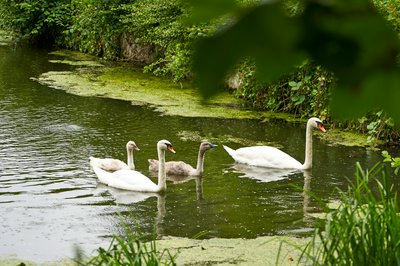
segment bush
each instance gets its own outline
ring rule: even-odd
[[[330,91],[334,81],[333,75],[322,67],[307,61],[301,66],[298,67],[296,71],[285,76],[278,81],[272,84],[264,83],[256,79],[256,70],[254,65],[248,60],[239,67],[242,80],[241,86],[235,92],[236,96],[244,100],[252,106],[259,109],[277,112],[283,112],[295,114],[307,118],[313,116],[317,116],[326,121],[329,117],[329,110],[328,110]]]
[[[70,49],[76,50],[105,58],[114,60],[120,58],[120,37],[124,30],[119,18],[127,12],[123,7],[130,0],[88,1],[73,0],[71,3],[73,16],[72,23],[70,27],[64,31],[58,42],[59,45]]]
[[[131,33],[138,38],[140,43],[145,44],[153,44],[158,48],[155,60],[144,69],[157,75],[168,76],[172,76],[175,81],[182,81],[191,77],[191,65],[193,53],[193,42],[200,36],[205,35],[209,31],[208,27],[193,26],[183,23],[189,14],[189,8],[185,2],[180,0],[139,0],[134,3],[126,6],[127,14],[122,17],[125,30]]]
[[[22,39],[39,44],[52,45],[61,32],[69,26],[71,22],[71,13],[69,1],[60,0],[56,1],[34,0],[17,1],[3,0],[0,8],[1,22],[1,26],[19,35]]]

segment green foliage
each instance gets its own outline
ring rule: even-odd
[[[69,1],[61,0],[56,1],[34,0],[17,1],[3,0],[0,6],[1,23],[2,27],[17,33],[23,38],[32,41],[54,43],[54,40],[60,35],[61,31],[67,27],[70,23],[71,14]]]
[[[400,136],[398,131],[394,130],[395,125],[393,119],[389,117],[382,110],[377,112],[370,112],[365,116],[359,119],[358,118],[359,125],[358,130],[366,132],[368,136],[368,142],[373,142],[375,139],[380,140],[385,140],[393,144],[398,142]]]
[[[130,34],[135,41],[135,46],[146,46],[154,47],[153,61],[145,67],[145,71],[149,71],[157,75],[172,76],[176,82],[191,78],[191,60],[193,51],[192,44],[199,36],[205,36],[211,27],[201,26],[191,26],[181,22],[187,18],[189,10],[183,0],[112,0],[108,1],[96,0],[92,1],[74,0],[72,4],[73,14],[73,23],[64,33],[59,43],[69,48],[96,55],[109,59],[121,59],[121,42],[123,34]]]
[[[124,6],[128,13],[121,18],[126,31],[131,32],[143,44],[151,44],[157,46],[157,51],[156,58],[153,63],[145,67],[145,70],[152,72],[157,75],[168,75],[173,77],[175,81],[180,81],[190,78],[191,74],[191,61],[193,50],[192,45],[195,39],[206,34],[210,29],[210,27],[202,26],[191,26],[183,23],[187,18],[189,10],[184,1],[178,0],[139,0],[132,4]]]
[[[114,236],[112,241],[108,249],[98,248],[96,256],[90,260],[86,262],[79,263],[79,265],[85,266],[94,265],[124,265],[128,266],[135,265],[175,265],[173,257],[166,249],[161,253],[157,252],[155,240],[148,244],[144,243],[139,240],[121,238],[123,237]]]
[[[238,97],[243,99],[247,102],[251,103],[252,107],[273,111],[297,114],[303,117],[317,116],[326,121],[329,117],[328,105],[331,87],[334,83],[332,73],[317,65],[310,62],[306,61],[293,72],[285,75],[277,81],[272,83],[261,82],[257,77],[255,64],[248,60],[238,67],[242,83],[235,93]]]
[[[398,216],[399,212],[397,194],[384,168],[381,164],[377,165],[369,171],[363,171],[358,163],[356,170],[356,174],[355,183],[350,186],[347,192],[342,193],[341,203],[338,209],[330,212],[324,224],[323,228],[317,228],[313,238],[308,246],[303,252],[303,259],[306,258],[314,265],[400,265],[400,220]]]
[[[388,162],[393,169],[394,167],[394,173],[397,175],[400,170],[400,157],[393,157],[386,151],[382,151],[382,155],[384,158],[383,162]]]
[[[123,31],[122,23],[120,21],[120,17],[126,13],[122,6],[129,0],[112,0],[108,1],[98,0],[91,1],[81,0],[72,0],[71,4],[73,16],[72,24],[68,29],[63,32],[63,36],[59,40],[59,45],[64,46],[67,48],[77,50],[99,56],[108,59],[118,59],[120,56],[120,37]]]
[[[334,1],[324,4],[314,1],[305,1],[304,11],[299,15],[288,17],[279,2],[264,2],[257,7],[240,9],[230,5],[224,10],[212,16],[224,15],[228,12],[234,14],[235,21],[214,35],[199,42],[195,60],[195,64],[199,87],[203,94],[208,97],[218,92],[218,86],[232,66],[247,55],[255,60],[257,73],[259,78],[269,83],[274,81],[283,74],[292,71],[294,65],[299,65],[306,58],[310,58],[316,63],[325,67],[334,73],[336,78],[336,88],[332,92],[331,110],[338,117],[358,117],[373,109],[383,109],[397,121],[400,121],[400,114],[397,110],[397,101],[400,97],[400,72],[395,58],[400,50],[400,42],[393,32],[367,1],[351,0],[353,1]],[[206,8],[213,9],[212,3],[201,1],[192,1],[199,5],[205,3],[201,11]],[[291,98],[298,102],[303,98]]]
[[[396,0],[373,0],[374,5],[375,5],[378,10],[385,18],[390,24],[396,32],[400,35],[400,2]]]

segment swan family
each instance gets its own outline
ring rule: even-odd
[[[127,164],[119,160],[107,158],[102,159],[93,157],[89,157],[91,166],[98,178],[100,182],[115,188],[140,192],[164,192],[166,189],[166,175],[199,176],[203,174],[204,170],[204,159],[206,151],[218,146],[204,140],[200,145],[196,168],[182,161],[165,161],[165,155],[166,151],[176,153],[170,141],[166,140],[160,140],[157,144],[158,160],[149,159],[149,172],[158,172],[158,182],[156,185],[150,178],[135,170],[133,151],[140,151],[135,142],[130,141],[126,144],[127,154]],[[322,132],[326,132],[323,122],[319,119],[314,117],[308,120],[306,130],[305,160],[303,164],[298,161],[286,153],[276,148],[268,146],[259,146],[245,147],[235,150],[224,145],[223,146],[227,153],[233,158],[236,163],[252,166],[280,169],[295,169],[306,170],[312,167],[312,133],[314,129],[318,129]]]

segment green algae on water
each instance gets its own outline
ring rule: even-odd
[[[174,83],[169,80],[142,73],[141,69],[129,68],[121,66],[118,67],[105,67],[93,69],[87,68],[80,68],[75,71],[51,71],[40,75],[36,80],[41,83],[57,89],[62,89],[69,93],[84,96],[88,96],[105,97],[115,99],[131,101],[133,104],[148,105],[152,106],[157,111],[167,115],[194,117],[242,118],[249,118],[256,119],[260,118],[260,113],[254,111],[244,110],[237,107],[241,106],[237,100],[227,93],[223,93],[208,102],[203,102],[202,98],[194,88],[187,84],[182,85]]]
[[[0,46],[9,46],[13,44],[13,40],[11,35],[5,31],[4,30],[0,30]]]
[[[253,239],[232,239],[214,238],[201,240],[175,237],[165,237],[157,242],[158,249],[167,249],[173,254],[177,252],[175,262],[179,265],[211,265],[215,264],[222,265],[294,265],[298,263],[301,257],[301,251],[311,239],[307,238],[299,238],[284,236],[266,236]]]
[[[183,83],[177,84],[166,78],[157,77],[151,74],[143,73],[142,69],[133,67],[125,63],[114,64],[113,66],[105,66],[95,57],[83,53],[65,50],[49,53],[58,58],[50,60],[50,62],[80,66],[72,71],[50,71],[42,74],[37,78],[32,79],[51,87],[64,90],[69,93],[82,96],[101,97],[130,101],[134,105],[149,105],[156,111],[166,115],[192,117],[205,117],[231,119],[256,119],[266,123],[272,119],[282,119],[293,122],[306,121],[287,114],[275,113],[243,109],[240,101],[225,91],[207,102],[203,101],[196,88],[191,83]],[[371,146],[364,135],[340,131],[335,129],[319,136],[326,142],[348,146]],[[196,141],[203,137],[212,141],[210,136],[197,136]],[[232,141],[245,145],[245,141],[236,139]],[[258,143],[255,145],[265,145],[268,143]],[[223,136],[225,140],[230,136]]]
[[[234,142],[242,145],[243,146],[269,145],[272,146],[282,148],[277,145],[270,142],[265,141],[259,142],[261,141],[255,141],[244,138],[241,138],[230,135],[225,135],[227,134],[222,135],[214,136],[210,134],[205,135],[201,135],[200,132],[196,131],[190,131],[184,130],[177,133],[177,134],[180,139],[184,141],[190,141],[199,142],[207,140],[213,143],[228,142]]]
[[[76,62],[83,61],[90,61],[99,63],[99,59],[98,57],[87,54],[81,52],[69,50],[58,50],[56,51],[50,52],[49,55],[57,56],[55,57],[66,59],[64,60],[73,62],[72,61]]]
[[[94,61],[80,61],[62,60],[49,60],[50,63],[57,63],[70,65],[75,66],[104,66],[104,65],[98,62]]]
[[[364,135],[357,133],[345,131],[337,129],[331,129],[333,130],[328,130],[328,132],[324,134],[320,134],[321,139],[332,145],[340,145],[352,147],[372,147],[371,143],[368,142],[368,137]]]

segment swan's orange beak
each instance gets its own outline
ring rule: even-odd
[[[176,153],[172,146],[168,146],[167,149],[169,151],[174,154],[176,154]]]
[[[327,131],[324,127],[325,126],[321,123],[318,123],[317,125],[318,129],[324,133]]]

